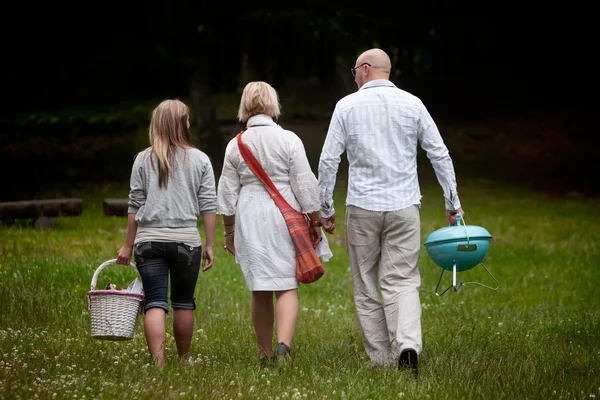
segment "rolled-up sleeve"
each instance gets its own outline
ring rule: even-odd
[[[130,180],[130,189],[128,203],[128,213],[132,214],[136,214],[139,209],[146,203],[147,194],[145,188],[146,187],[145,182],[146,177],[143,170],[143,162],[142,164],[143,155],[138,153],[133,165]]]
[[[240,178],[238,174],[237,169],[232,160],[232,152],[234,148],[237,152],[237,144],[234,145],[232,140],[227,147],[225,154],[223,166],[221,175],[219,179],[217,190],[217,214],[230,216],[236,214],[237,203],[241,187]]]
[[[461,206],[457,191],[457,185],[453,163],[446,146],[435,123],[424,105],[422,105],[420,116],[418,135],[421,146],[426,153],[434,169],[438,181],[443,191],[445,202],[445,206],[447,210],[458,210]]]
[[[290,185],[299,204],[303,213],[311,213],[320,210],[320,202],[318,185],[316,177],[312,171],[302,140],[298,137],[292,143],[292,147],[290,153],[290,168],[289,173]]]
[[[334,214],[335,210],[333,206],[333,193],[336,182],[336,177],[341,159],[341,156],[345,150],[345,137],[337,106],[332,116],[319,161],[318,170],[318,185],[320,193],[321,211],[321,216],[327,218]]]
[[[204,166],[201,179],[200,186],[198,190],[198,204],[200,213],[215,213],[217,208],[217,199],[216,195],[214,171],[209,161]]]

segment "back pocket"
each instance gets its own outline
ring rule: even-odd
[[[374,244],[380,239],[379,236],[378,231],[380,223],[378,218],[373,215],[364,215],[349,214],[347,220],[347,236],[349,244],[356,246],[369,246]]]
[[[196,247],[188,246],[182,243],[177,243],[177,260],[178,264],[187,266],[191,266],[199,261],[200,247]]]
[[[134,251],[134,256],[136,264],[136,265],[144,263],[146,260],[152,256],[152,247],[151,242],[144,242],[136,245]]]

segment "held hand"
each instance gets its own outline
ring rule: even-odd
[[[456,224],[456,214],[460,214],[462,216],[465,214],[461,207],[460,209],[454,210],[446,210],[446,217],[449,224],[449,225],[453,225]]]
[[[123,247],[117,251],[117,258],[116,262],[117,264],[128,265],[130,264],[133,248],[132,246],[123,245]]]
[[[311,232],[313,240],[313,247],[317,248],[316,247],[322,239],[322,235],[321,228],[319,227],[315,227],[313,226],[311,230]]]
[[[235,254],[234,235],[230,235],[225,238],[225,250],[232,254],[232,255],[236,255]]]
[[[327,218],[321,218],[321,222],[322,222],[324,230],[329,234],[333,234],[335,229],[335,214],[333,214],[333,215]]]
[[[202,271],[204,272],[208,270],[213,266],[214,260],[213,248],[212,246],[208,246],[204,249],[202,257]]]

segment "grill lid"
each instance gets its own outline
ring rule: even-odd
[[[477,239],[491,239],[492,235],[483,227],[472,225],[453,225],[436,230],[429,234],[424,244],[426,246],[436,243],[459,241],[464,242],[462,241]]]

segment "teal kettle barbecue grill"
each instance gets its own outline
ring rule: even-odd
[[[490,233],[483,227],[465,224],[464,219],[460,214],[456,214],[456,224],[436,230],[429,234],[424,244],[428,254],[434,263],[441,267],[442,271],[435,290],[436,295],[440,296],[453,287],[456,293],[461,286],[468,284],[476,284],[496,291],[499,287],[499,283],[482,261],[488,252],[491,243],[494,239]],[[488,286],[478,282],[457,282],[457,272],[467,271],[478,265],[480,263],[483,267],[496,283],[496,287]],[[453,276],[452,281],[452,285],[446,288],[443,292],[439,293],[438,290],[443,276],[446,271],[452,271]]]

